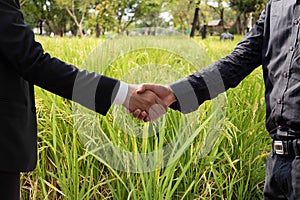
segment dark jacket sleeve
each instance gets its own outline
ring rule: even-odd
[[[226,57],[216,62],[204,69],[170,85],[174,92],[177,98],[177,102],[170,107],[179,110],[184,113],[189,113],[195,111],[203,102],[214,98],[219,94],[230,88],[236,87],[239,83],[257,67],[262,64],[262,53],[264,29],[264,23],[266,15],[264,10],[253,28],[242,40],[236,47],[232,53]]]
[[[80,71],[79,69],[56,58],[52,58],[49,54],[45,53],[41,45],[34,40],[34,35],[29,26],[24,23],[23,15],[18,7],[12,3],[7,3],[1,0],[0,3],[0,53],[1,59],[5,59],[9,65],[4,67],[9,67],[30,83],[38,86],[51,92],[63,97],[77,102],[101,114],[105,115],[110,107],[119,86],[119,81],[114,79],[85,71]]]

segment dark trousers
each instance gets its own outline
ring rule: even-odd
[[[264,200],[300,200],[300,158],[295,156],[291,157],[278,155],[273,155],[272,153],[268,158],[266,172],[266,177],[264,191]]]
[[[19,200],[20,198],[20,173],[15,173],[1,172],[0,170],[0,199],[7,200]]]

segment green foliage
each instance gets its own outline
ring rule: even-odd
[[[158,20],[157,14],[160,10],[162,2],[155,0],[144,1],[138,0],[113,0],[114,4],[114,8],[117,20],[118,30],[118,32],[124,32],[132,23],[137,22],[140,20],[149,20],[152,16],[152,18],[154,17],[155,18],[151,20]],[[147,24],[147,21],[143,22]]]
[[[22,199],[144,199],[243,199],[247,200],[262,199],[262,194],[265,166],[265,160],[270,148],[270,140],[264,126],[265,109],[264,104],[264,90],[261,69],[257,69],[236,88],[227,92],[228,100],[224,125],[221,131],[221,135],[216,142],[214,147],[207,157],[199,158],[199,151],[203,145],[202,140],[209,129],[205,126],[210,115],[210,102],[207,102],[200,107],[201,117],[200,121],[202,125],[198,127],[200,132],[179,160],[165,168],[146,173],[136,174],[117,171],[100,162],[85,149],[74,127],[71,102],[44,91],[36,87],[36,96],[39,136],[38,138],[39,156],[38,166],[34,172],[22,175]],[[79,39],[60,39],[38,38],[49,53],[75,65],[80,66],[90,52],[102,42],[102,40],[89,38]],[[154,51],[147,52],[137,51],[118,59],[105,73],[115,77],[120,77],[123,69],[150,62],[154,59],[160,63],[171,62],[176,67],[180,67],[182,76],[192,73],[196,70],[187,64],[180,58],[167,59],[169,55],[166,51],[161,57]],[[152,149],[159,144],[155,138],[151,141],[139,141],[118,132],[113,128],[123,121],[113,124],[111,122],[113,116],[109,114],[107,118],[100,118],[101,128],[105,128],[112,141],[129,150],[140,145],[144,149]],[[202,46],[215,61],[231,52],[240,37],[234,41],[221,42],[218,38],[213,37],[206,40],[196,40]],[[174,136],[172,130],[176,130],[177,123],[167,124],[165,129],[169,132],[161,133],[164,142],[168,142]],[[171,111],[170,115],[175,123],[178,119],[178,113]],[[144,72],[151,75],[151,70]]]
[[[256,21],[264,8],[265,4],[266,4],[267,0],[230,0],[230,5],[232,9],[236,11],[236,21],[237,33],[239,34],[243,34],[247,27],[247,17],[248,19],[250,12],[255,17]]]
[[[85,19],[87,13],[90,8],[95,5],[95,0],[79,0],[81,1],[73,0],[56,0],[57,5],[61,8],[64,9],[66,9],[67,12],[73,20],[78,29],[80,36],[84,36],[83,26]]]
[[[230,0],[230,5],[241,13],[246,13],[255,12],[256,10],[257,5],[260,5],[265,3],[267,1],[263,0]]]
[[[183,33],[187,32],[185,31],[187,30],[191,30],[191,24],[194,13],[194,11],[195,5],[193,0],[180,0],[178,1],[174,0],[170,0],[167,4],[166,6],[169,10],[174,18],[173,20],[175,28],[179,30]]]
[[[114,30],[114,29],[116,25],[115,21],[114,14],[115,13],[113,8],[112,1],[108,0],[102,0],[102,2],[98,3],[95,8],[96,12],[92,15],[92,19],[94,19],[94,26],[96,30],[95,30],[96,32],[99,31],[98,36],[106,30]]]
[[[141,17],[139,18],[139,22],[138,26],[141,27],[164,27],[165,23],[163,19],[161,18],[160,17],[160,13],[162,12],[163,6],[163,1],[153,0],[149,1],[145,1],[145,2],[142,9],[143,10],[142,13]]]
[[[48,0],[22,0],[22,9],[24,13],[26,21],[34,28],[40,21],[45,21],[49,30],[48,32],[52,32],[58,35],[63,35],[63,33],[70,30],[76,35],[77,31],[83,37],[83,30],[91,29],[98,36],[103,33],[111,31],[115,32],[122,33],[132,27],[173,27],[183,33],[191,29],[195,9],[197,5],[200,7],[200,16],[197,28],[200,28],[205,25],[210,21],[216,19],[223,19],[225,23],[237,21],[237,25],[238,33],[242,28],[246,28],[246,19],[251,11],[255,19],[257,19],[267,0],[205,0],[200,2],[193,0],[170,0],[166,1],[158,0],[150,0],[148,1],[136,0]],[[170,23],[160,16],[162,13],[171,15]]]
[[[68,22],[70,22],[70,18],[65,9],[62,9],[57,5],[56,0],[26,0],[21,7],[24,14],[25,20],[33,28],[38,27],[39,23],[43,22],[44,27],[48,33],[52,32],[58,35],[63,35],[67,28],[66,27]]]

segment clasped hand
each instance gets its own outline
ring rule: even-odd
[[[127,97],[125,101],[124,105],[128,110],[129,113],[132,113],[133,117],[146,122],[154,121],[161,117],[166,113],[169,106],[177,100],[172,90],[169,86],[158,85],[154,84],[143,84],[139,86],[135,85],[129,85]]]

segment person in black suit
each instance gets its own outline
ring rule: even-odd
[[[110,107],[113,103],[123,105],[129,110],[139,109],[149,111],[153,104],[163,104],[161,100],[152,92],[142,95],[135,93],[137,86],[128,84],[112,78],[81,70],[56,58],[51,58],[49,54],[45,54],[41,45],[34,40],[34,35],[29,26],[24,23],[24,19],[20,9],[19,0],[0,0],[0,128],[0,199],[10,200],[20,198],[20,172],[26,172],[34,170],[37,160],[37,132],[36,113],[34,97],[34,84],[60,96],[77,102],[103,115],[107,113]]]

